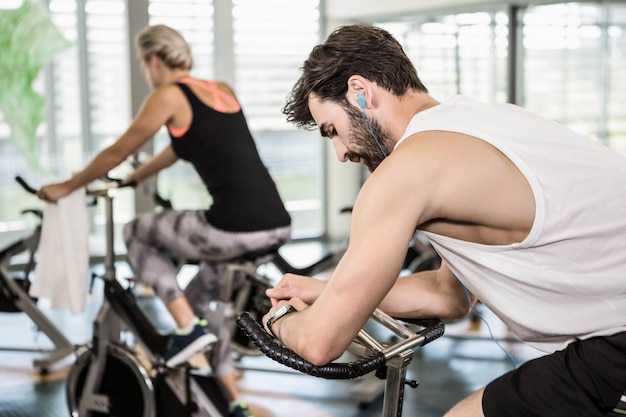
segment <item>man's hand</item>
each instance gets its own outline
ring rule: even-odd
[[[279,301],[286,300],[296,297],[303,301],[306,304],[310,305],[317,299],[326,285],[325,281],[299,275],[291,274],[286,274],[277,284],[274,288],[266,290],[266,294],[271,300],[273,307],[276,307]],[[295,308],[299,307],[294,305]]]
[[[277,329],[278,324],[282,319],[282,317],[278,319],[272,324],[272,328],[270,329],[267,324],[269,319],[277,312],[281,307],[289,304],[297,310],[297,312],[301,311],[307,308],[309,306],[300,299],[296,297],[297,298],[291,298],[288,302],[283,300],[276,303],[264,317],[263,316],[262,322],[266,331],[276,337],[280,340],[279,333]]]

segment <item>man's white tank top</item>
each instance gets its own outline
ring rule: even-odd
[[[517,106],[506,104],[487,105],[462,96],[455,96],[441,104],[415,115],[397,146],[416,132],[435,130],[458,132],[484,140],[505,154],[520,170],[531,186],[536,203],[535,219],[530,233],[524,241],[509,245],[498,246],[477,244],[431,233],[426,235],[460,281],[499,317],[520,339],[545,352],[560,350],[574,340],[626,331],[626,158],[591,139],[579,135],[556,123]]]

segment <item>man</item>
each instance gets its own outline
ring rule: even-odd
[[[551,121],[510,104],[485,105],[459,95],[440,103],[430,96],[398,42],[382,29],[360,25],[337,28],[324,43],[313,49],[285,107],[287,120],[301,127],[319,127],[321,134],[331,140],[340,161],[362,162],[373,172],[362,188],[353,209],[349,248],[328,282],[288,274],[268,294],[274,307],[263,319],[267,329],[275,334],[283,343],[314,364],[324,364],[340,356],[377,306],[397,317],[436,317],[455,320],[467,314],[478,299],[499,316],[520,339],[548,353],[493,381],[452,408],[445,417],[568,416],[583,417],[617,415],[626,386],[626,158]],[[444,260],[440,269],[397,279],[410,240],[416,228],[424,232]],[[286,315],[287,303],[299,311]]]

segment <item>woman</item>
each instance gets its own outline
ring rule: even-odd
[[[223,261],[249,251],[282,244],[290,238],[290,219],[271,177],[261,160],[237,98],[227,84],[191,78],[192,57],[189,46],[180,33],[164,25],[146,27],[136,36],[136,47],[144,76],[153,90],[124,134],[113,144],[99,153],[85,168],[66,181],[41,187],[38,197],[52,202],[104,175],[142,147],[165,124],[172,141],[161,152],[129,175],[125,182],[140,182],[171,165],[180,158],[191,163],[211,194],[213,204],[206,210],[183,211],[167,210],[160,213],[146,213],[127,224],[124,229],[129,261],[138,278],[153,287],[172,315],[178,328],[172,337],[164,355],[169,365],[179,364],[206,348],[207,341],[214,338],[207,332],[206,323],[198,318],[176,281],[177,270],[171,256],[203,261],[200,272],[194,279],[194,289],[204,288],[201,300],[216,299],[219,292]],[[245,406],[238,403],[234,368],[231,363],[230,352],[226,350],[216,371],[231,395],[233,416],[249,415]],[[194,306],[197,311],[203,311],[203,306]]]

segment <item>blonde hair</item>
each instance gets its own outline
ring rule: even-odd
[[[165,25],[153,25],[145,28],[136,35],[135,42],[137,48],[144,61],[148,61],[152,55],[155,55],[163,61],[168,68],[188,70],[192,68],[193,62],[190,47],[181,34],[177,31]]]

